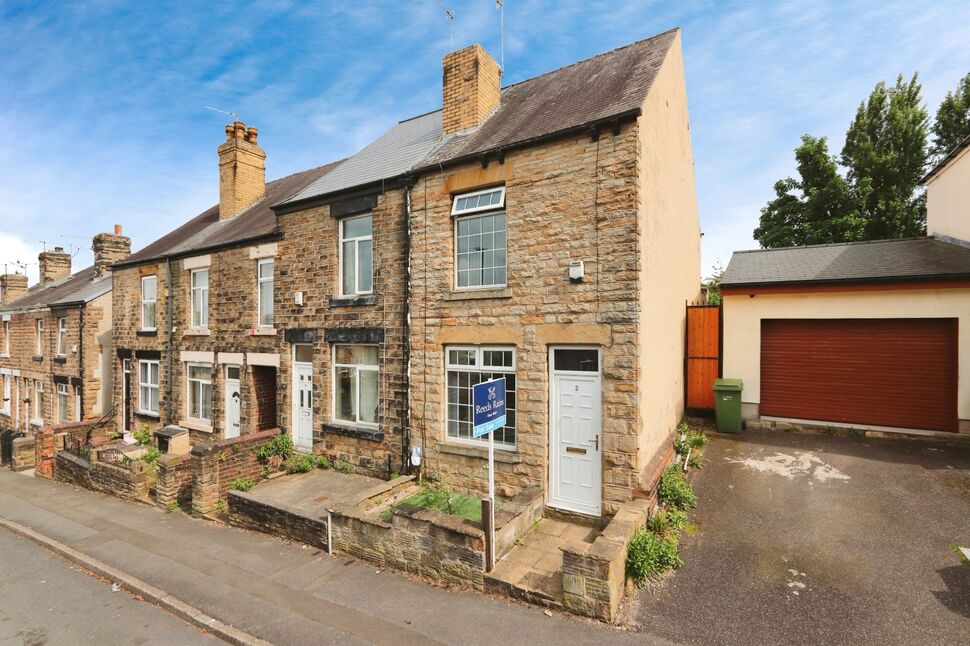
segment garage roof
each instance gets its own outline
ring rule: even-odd
[[[915,239],[889,240],[742,251],[735,252],[721,279],[721,286],[742,286],[803,283],[863,282],[970,278],[970,248],[932,238],[913,238]]]

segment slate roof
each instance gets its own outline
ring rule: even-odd
[[[970,146],[970,136],[968,136],[952,150],[921,179],[921,183],[924,184],[936,175],[965,149]]]
[[[30,288],[23,297],[0,308],[5,313],[55,306],[63,306],[89,302],[102,295],[112,291],[112,281],[110,273],[100,277],[95,277],[94,266],[82,270],[66,278],[56,281],[44,286],[38,284]]]
[[[909,239],[821,245],[735,252],[721,279],[721,286],[744,286],[810,283],[863,282],[970,278],[970,248],[932,238]]]
[[[219,204],[212,206],[184,224],[113,266],[119,267],[159,260],[171,256],[181,256],[272,235],[277,227],[276,218],[271,206],[280,200],[299,191],[341,163],[341,161],[293,174],[267,183],[265,196],[242,213],[231,219],[219,221]]]
[[[333,171],[277,205],[284,208],[302,202],[460,160],[557,136],[595,123],[617,118],[637,115],[677,34],[676,28],[654,36],[503,88],[500,107],[478,128],[446,135],[442,130],[441,110],[402,121]]]

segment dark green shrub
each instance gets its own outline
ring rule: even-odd
[[[637,585],[641,585],[649,578],[654,577],[668,570],[681,567],[683,563],[679,555],[679,537],[677,533],[671,533],[661,536],[645,528],[634,534],[629,545],[626,566],[626,573]]]
[[[659,501],[669,509],[686,510],[697,506],[697,497],[690,484],[682,473],[677,465],[673,465],[662,474],[658,492]]]

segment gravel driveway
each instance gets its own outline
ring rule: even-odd
[[[954,544],[970,545],[970,445],[966,443],[797,434],[781,432],[746,431],[738,437],[714,434],[706,452],[707,465],[693,476],[700,503],[694,515],[701,532],[683,540],[684,568],[641,592],[632,621],[640,629],[682,644],[970,644],[970,570],[951,549]]]

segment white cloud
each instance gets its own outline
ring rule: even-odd
[[[30,243],[16,236],[6,233],[0,232],[0,273],[26,273],[30,284],[37,283],[38,277],[37,256],[40,250],[39,245]]]

